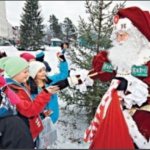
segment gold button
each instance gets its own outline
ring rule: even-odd
[[[139,137],[135,136],[133,137],[136,139]]]
[[[129,115],[127,118],[128,119],[130,119]]]
[[[132,125],[132,128],[134,128],[134,125]]]
[[[145,57],[142,58],[146,60],[148,59],[145,55]]]

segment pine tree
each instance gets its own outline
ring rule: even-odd
[[[45,24],[45,29],[44,33],[45,35],[43,39],[44,41],[44,43],[49,44],[51,43],[52,33],[52,32],[47,24],[46,26]]]
[[[86,13],[90,14],[89,15],[89,23],[86,23],[80,16],[79,27],[79,35],[85,42],[85,44],[83,48],[79,47],[73,48],[69,51],[68,52],[72,63],[76,65],[76,68],[80,68],[88,70],[92,70],[92,60],[94,56],[95,55],[101,51],[101,47],[104,47],[106,50],[111,47],[110,34],[111,36],[113,21],[113,17],[116,13],[118,9],[119,8],[123,8],[125,3],[125,0],[123,3],[117,4],[114,6],[112,10],[110,10],[110,6],[112,6],[113,2],[111,1],[95,0],[91,2],[88,0],[86,0],[85,5],[86,9]],[[83,108],[83,107],[87,109],[89,121],[92,119],[95,113],[97,107],[102,97],[108,88],[109,83],[103,83],[97,80],[96,79],[93,86],[88,88],[87,92],[83,94],[73,87],[65,90],[61,92],[60,97],[67,102],[68,106],[70,104],[75,104],[80,107]]]
[[[61,27],[58,21],[58,20],[55,15],[50,15],[49,21],[50,25],[50,30],[51,30],[53,35],[52,36],[56,38],[60,38],[61,39],[62,38],[62,34]]]
[[[21,22],[20,31],[21,47],[22,47],[26,50],[37,50],[41,48],[39,47],[43,44],[44,32],[44,25],[42,24],[43,20],[42,15],[41,17],[41,12],[38,0],[26,0],[23,10],[23,12],[21,16]]]
[[[63,32],[66,37],[66,40],[69,41],[69,38],[73,36],[74,35],[76,35],[75,31],[76,33],[76,28],[73,24],[71,20],[67,17],[64,19],[63,26]]]

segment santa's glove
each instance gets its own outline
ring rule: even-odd
[[[118,91],[124,91],[125,92],[127,88],[128,82],[125,78],[121,77],[115,77],[112,79],[116,79],[120,81],[120,83],[118,87],[117,88]]]
[[[61,52],[57,52],[57,56],[60,61],[65,62],[66,61],[65,57]]]
[[[58,85],[60,90],[61,90],[69,86],[72,86],[77,84],[81,84],[82,82],[80,78],[80,75],[75,75],[77,76],[72,76],[67,78],[64,80],[62,80],[52,85]]]
[[[147,84],[146,84],[142,81],[135,77],[131,75],[126,75],[122,78],[125,78],[128,82],[127,88],[125,92],[126,93],[122,95],[123,100],[124,98],[124,103],[126,107],[130,109],[133,106],[131,105],[136,105],[140,106],[147,101],[148,93],[148,88]]]
[[[64,80],[62,80],[52,85],[56,85],[60,88],[58,89],[61,90],[69,86],[68,80],[66,79]]]

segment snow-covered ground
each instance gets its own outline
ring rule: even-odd
[[[44,59],[48,62],[52,69],[51,74],[53,74],[59,71],[57,66],[58,64],[58,60],[56,56],[56,53],[61,51],[62,50],[58,47],[50,47],[46,46],[46,51],[44,51],[45,55],[45,58]],[[18,56],[22,53],[24,52],[28,52],[34,55],[35,55],[36,51],[35,52],[29,51],[19,51],[13,46],[0,46],[0,51],[4,51],[6,52],[8,56]]]
[[[81,110],[77,108],[73,110],[74,106],[75,105],[70,105],[66,110],[65,108],[66,104],[67,103],[60,99],[59,98],[60,112],[60,117],[56,125],[58,137],[57,145],[53,147],[50,147],[56,149],[56,148],[61,149],[87,149],[89,146],[89,144],[83,142],[83,136],[85,131],[88,126],[86,115],[86,111],[83,109]],[[59,71],[58,66],[58,61],[56,55],[56,53],[61,51],[62,50],[58,47],[48,47],[47,45],[45,53],[45,59],[50,65],[52,69],[51,74],[57,73]],[[6,52],[8,56],[18,56],[25,51],[19,51],[13,46],[0,46],[0,51],[4,51]],[[35,56],[35,52],[28,52],[34,54]]]

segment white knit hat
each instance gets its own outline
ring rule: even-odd
[[[32,62],[30,62],[29,66],[29,70],[30,76],[34,79],[39,70],[44,67],[45,68],[46,68],[44,64],[42,62],[34,61]]]

